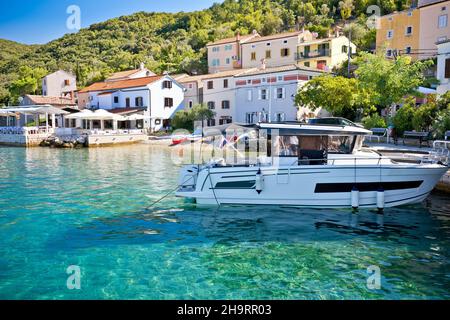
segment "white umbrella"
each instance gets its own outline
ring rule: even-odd
[[[88,109],[83,109],[83,110],[77,113],[74,113],[69,115],[64,118],[68,119],[91,119],[91,118],[94,114],[95,113]]]
[[[145,118],[146,117],[142,114],[135,114],[125,117],[126,122],[127,121],[138,120],[144,120]]]
[[[93,113],[93,117],[90,119],[101,120],[116,120],[121,121],[119,120],[124,120],[124,117],[113,113],[111,113],[103,109],[98,109]]]

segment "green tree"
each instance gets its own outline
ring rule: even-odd
[[[341,116],[349,119],[354,120],[359,112],[365,113],[374,111],[370,104],[369,97],[365,90],[359,90],[358,79],[350,79],[340,76],[332,77],[334,76],[326,75],[314,78],[306,83],[298,92],[294,100],[298,106],[305,106],[314,110],[320,108],[324,108],[335,116]]]
[[[216,114],[211,110],[204,104],[198,104],[189,109],[181,110],[176,113],[171,123],[173,128],[178,129],[184,129],[192,131],[194,128],[194,121],[203,121],[212,119]]]
[[[19,70],[19,78],[11,83],[10,90],[11,94],[15,97],[18,97],[27,94],[36,94],[41,91],[42,87],[41,80],[47,73],[47,70],[40,68],[32,68],[28,66],[22,66]]]
[[[423,71],[432,65],[431,61],[422,62],[418,61],[413,63],[410,58],[406,56],[402,56],[395,60],[389,60],[379,54],[378,55],[362,52],[356,61],[357,66],[356,75],[360,82],[361,87],[371,93],[371,98],[376,106],[380,110],[395,104],[399,104],[403,102],[405,96],[418,95],[417,88],[421,85],[424,80]]]
[[[395,116],[393,117],[392,121],[395,127],[395,129],[398,135],[402,135],[404,131],[409,131],[413,130],[413,120],[416,109],[415,104],[415,99],[411,98],[397,111]]]
[[[361,121],[365,128],[371,130],[369,129],[376,128],[386,128],[386,123],[385,119],[376,113],[373,114],[365,117]]]

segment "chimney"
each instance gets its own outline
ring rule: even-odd
[[[238,43],[241,39],[240,32],[238,31],[236,35],[236,40]]]
[[[145,69],[145,65],[142,61],[140,64],[139,70],[140,68],[141,71]]]
[[[259,33],[255,30],[253,30],[252,33],[253,35],[257,35]]]

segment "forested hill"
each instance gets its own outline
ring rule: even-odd
[[[80,86],[102,79],[110,73],[137,67],[141,61],[156,72],[168,71],[173,72],[204,72],[206,68],[206,59],[205,44],[221,38],[233,36],[238,31],[243,35],[255,30],[264,35],[290,30],[301,25],[324,36],[333,25],[342,23],[342,13],[348,12],[351,18],[358,26],[355,39],[362,48],[370,47],[374,40],[374,33],[365,29],[365,11],[370,4],[377,4],[381,7],[383,14],[406,8],[409,4],[406,0],[240,0],[227,0],[202,11],[186,13],[153,13],[141,12],[96,24],[43,45],[35,46],[28,46],[5,40],[0,40],[0,104],[10,101],[25,93],[39,93],[39,81],[35,81],[43,74],[60,69],[74,72],[77,76]]]

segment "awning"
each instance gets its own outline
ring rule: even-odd
[[[103,109],[99,109],[94,112],[88,109],[85,109],[78,113],[72,114],[66,117],[66,119],[74,119],[95,120],[112,120],[123,121],[124,119],[125,118],[121,116],[116,114],[111,113]]]
[[[69,112],[63,110],[49,105],[40,106],[36,106],[32,106],[10,107],[4,109],[0,109],[0,112],[3,114],[11,113],[30,114],[50,114],[60,115],[69,114]]]

